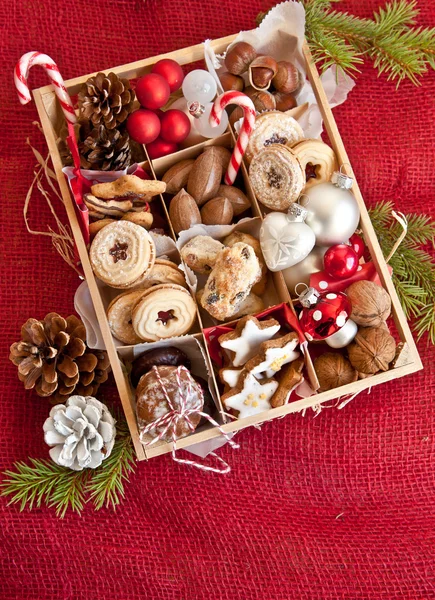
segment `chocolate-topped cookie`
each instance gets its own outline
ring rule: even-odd
[[[180,349],[174,346],[169,346],[165,347],[157,348],[147,351],[133,361],[132,368],[130,376],[132,384],[135,388],[138,385],[140,378],[151,370],[153,366],[172,366],[177,367],[181,365],[190,370],[191,362],[188,356]]]

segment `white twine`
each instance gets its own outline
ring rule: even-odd
[[[408,222],[405,215],[401,212],[397,212],[393,210],[392,215],[398,222],[402,228],[402,232],[393,247],[386,259],[385,259],[387,264],[394,255],[407,234],[408,226]]]

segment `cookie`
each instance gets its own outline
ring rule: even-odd
[[[265,148],[278,144],[292,146],[305,139],[302,128],[294,118],[287,114],[279,111],[269,111],[256,116],[256,118],[254,130],[250,136],[248,145],[246,150],[245,157],[248,163],[251,163],[252,159],[261,151]]]
[[[93,240],[93,239],[98,232],[107,225],[108,225],[114,222],[114,219],[106,218],[104,218],[93,222],[89,224],[89,229],[90,239]]]
[[[261,279],[261,270],[259,262],[252,247],[243,243],[237,243],[230,248],[225,248],[218,256],[204,288],[204,292],[201,301],[201,305],[214,318],[221,321],[233,316],[239,309],[241,304],[249,294],[253,285]]]
[[[249,176],[251,184],[259,202],[271,209],[277,211],[286,211],[292,203],[297,201],[304,187],[306,181],[305,174],[297,158],[292,150],[285,146],[276,144],[264,149],[253,158],[249,168]]]
[[[232,315],[226,319],[226,321],[233,320],[240,318],[247,315],[254,315],[261,312],[264,308],[264,303],[262,299],[256,295],[251,292],[240,304],[237,311]],[[196,298],[198,303],[202,306],[201,301],[202,296],[204,292],[204,288],[196,292]]]
[[[112,182],[96,184],[91,187],[91,194],[99,198],[106,200],[115,199],[119,201],[122,199],[130,199],[133,201],[134,198],[141,199],[142,203],[149,202],[157,195],[165,192],[167,186],[164,182],[153,180],[144,180],[134,175],[124,175]]]
[[[232,389],[236,387],[238,383],[239,377],[243,370],[242,368],[226,367],[219,370],[219,377],[222,383]]]
[[[234,331],[221,335],[218,339],[220,346],[229,353],[231,360],[232,366],[237,367],[242,366],[259,352],[260,344],[271,339],[280,330],[280,326],[279,322],[272,318],[264,321],[260,321],[252,316],[245,316],[238,322]]]
[[[140,343],[142,340],[135,332],[132,325],[132,316],[133,308],[144,292],[142,290],[125,292],[116,297],[108,306],[107,311],[108,324],[113,336],[125,344],[132,345]]]
[[[268,269],[263,256],[260,243],[258,239],[251,235],[240,231],[235,231],[222,240],[225,246],[232,247],[235,243],[240,242],[246,243],[252,246],[259,261],[262,271],[262,275],[260,281],[253,286],[252,292],[258,296],[263,295],[266,289]]]
[[[145,291],[133,310],[132,323],[134,330],[139,337],[145,341],[155,341],[186,334],[195,322],[196,316],[196,304],[188,291],[181,286],[169,284],[162,284],[151,288]]]
[[[286,364],[293,361],[299,357],[299,352],[295,350],[299,343],[297,333],[290,333],[277,339],[264,342],[260,345],[260,349],[259,353],[248,361],[245,365],[245,369],[253,375],[263,374],[267,377],[272,377]]]
[[[174,346],[168,346],[164,347],[156,348],[146,351],[133,361],[130,377],[133,386],[137,387],[139,381],[142,376],[151,370],[153,366],[172,366],[176,367],[181,365],[190,370],[191,362],[188,356],[180,349]]]
[[[309,139],[299,143],[292,149],[299,161],[306,177],[306,183],[304,189],[305,192],[311,187],[320,183],[330,182],[333,173],[338,170],[338,163],[334,151],[326,144],[319,140]]]
[[[239,412],[238,417],[243,418],[251,416],[271,409],[271,400],[277,389],[279,384],[273,379],[264,379],[261,382],[250,373],[245,370],[240,376],[236,389],[223,394],[221,398],[223,404],[227,409],[231,408]]]
[[[180,254],[183,262],[195,272],[205,274],[209,274],[214,266],[217,258],[220,253],[224,248],[222,243],[208,236],[199,235],[193,238],[182,247]]]
[[[90,250],[90,261],[95,275],[105,283],[114,287],[131,285],[141,276],[153,266],[155,258],[155,247],[152,238],[143,227],[127,221],[118,221],[108,225],[99,231],[92,242]]]
[[[148,230],[150,229],[153,223],[153,216],[151,212],[144,210],[139,211],[141,212],[130,212],[122,216],[122,220],[126,220],[134,223],[143,227]]]
[[[278,388],[271,401],[272,408],[275,408],[287,404],[291,393],[304,379],[302,372],[304,366],[304,362],[302,358],[299,358],[284,366],[277,374],[276,378],[279,384]]]
[[[187,284],[184,276],[175,263],[160,259],[156,259],[152,269],[148,271],[133,284],[130,289],[147,289],[160,284],[173,284],[181,286],[187,289]]]
[[[145,433],[144,429],[149,425],[170,412],[184,409],[189,411],[188,422],[183,416],[175,421],[175,433],[172,425],[164,432],[166,424],[151,429],[148,434],[154,436],[161,434],[166,441],[172,441],[174,432],[176,438],[184,437],[190,434],[199,424],[201,417],[199,413],[203,410],[204,401],[203,392],[200,384],[196,382],[190,372],[183,366],[157,366],[141,377],[136,392],[136,411],[141,440]]]

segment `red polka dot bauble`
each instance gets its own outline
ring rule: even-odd
[[[145,108],[152,109],[156,109],[160,108],[166,104],[170,95],[170,88],[168,83],[164,77],[156,73],[148,73],[138,80],[135,90],[137,98],[141,105]]]
[[[186,139],[189,134],[191,129],[191,125],[189,117],[183,112],[179,110],[173,109],[174,110],[169,110],[164,113],[161,118],[161,131],[160,135],[165,141],[179,143]]]
[[[153,160],[172,153],[178,151],[178,145],[173,142],[168,142],[159,137],[154,141],[146,146],[149,157]]]
[[[145,109],[140,109],[130,114],[132,115],[128,117],[126,126],[129,136],[135,141],[141,144],[148,144],[153,141],[159,136],[161,128],[161,124],[157,115],[152,111]]]
[[[156,73],[160,75],[168,82],[170,89],[171,93],[177,90],[181,87],[184,77],[183,71],[180,65],[175,61],[171,59],[162,59],[155,64],[152,68],[152,73]]]
[[[324,255],[324,270],[329,276],[335,279],[346,279],[354,275],[357,270],[359,262],[358,255],[352,247],[346,244],[338,244],[329,248]]]

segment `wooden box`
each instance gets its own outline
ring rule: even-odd
[[[114,377],[131,434],[138,460],[147,459],[171,451],[172,444],[161,442],[148,447],[140,443],[136,419],[133,393],[123,365],[119,357],[108,325],[100,291],[90,265],[87,249],[82,236],[67,181],[62,171],[62,164],[56,143],[56,135],[62,122],[62,114],[51,85],[33,91],[34,97],[70,223],[101,331],[111,363]],[[222,427],[225,432],[236,432],[247,427],[311,407],[335,398],[353,394],[370,387],[420,370],[422,366],[415,344],[392,282],[356,180],[353,189],[361,212],[360,226],[364,233],[364,237],[382,284],[392,298],[392,312],[399,337],[405,348],[398,366],[393,369],[333,390],[295,401],[252,417],[226,422]],[[350,166],[348,157],[319,77],[307,45],[304,49],[307,75],[312,85],[330,141],[340,164]],[[171,58],[183,65],[202,60],[204,56],[204,46],[201,44],[173,52],[108,69],[123,77],[134,79],[149,71],[153,64],[163,58]],[[151,171],[160,174],[178,159],[194,156],[200,152],[196,146],[153,162]],[[218,428],[209,428],[177,441],[177,447],[182,448],[221,436]],[[290,302],[290,298],[281,273],[275,273],[273,279],[281,302]],[[71,96],[76,95],[81,85],[91,74],[64,82]],[[236,36],[229,36],[212,42],[212,47],[217,54],[223,53]],[[253,216],[261,217],[262,213],[249,186],[244,166],[245,183],[253,205]],[[220,143],[231,144],[235,141],[232,132],[228,132],[220,139],[208,141],[204,144]],[[316,378],[308,357],[308,368],[312,380]],[[163,198],[161,198],[162,210],[169,220]],[[196,333],[195,337],[202,339],[202,333]]]

